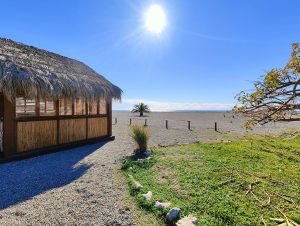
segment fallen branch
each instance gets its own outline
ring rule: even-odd
[[[276,193],[275,195],[289,202],[290,203],[294,204],[296,203],[292,200],[293,199],[289,197],[279,193]]]
[[[252,182],[249,184],[249,188],[246,193],[247,196],[249,193],[253,193],[253,186],[258,184],[261,182],[258,180],[254,182]]]
[[[264,225],[265,226],[267,226],[265,221],[262,215],[261,218],[261,219]]]
[[[261,206],[265,207],[269,205],[270,205],[271,201],[271,197],[266,191],[265,193],[268,197],[268,199],[266,203],[262,202],[261,201]]]
[[[237,180],[234,178],[230,178],[232,179],[229,179],[221,183],[218,187],[221,187],[227,184],[235,182]]]

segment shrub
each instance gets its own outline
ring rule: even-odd
[[[137,153],[135,154],[140,154],[144,153],[147,149],[148,142],[149,138],[149,133],[148,129],[142,126],[137,125],[133,125],[131,129],[131,136],[133,140],[137,145],[137,149],[138,148],[135,152]]]

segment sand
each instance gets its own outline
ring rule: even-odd
[[[187,143],[199,141],[204,142],[214,140],[221,140],[224,134],[240,134],[253,133],[266,135],[282,133],[291,129],[296,129],[300,128],[300,122],[280,123],[272,123],[262,126],[255,126],[252,131],[247,131],[242,127],[246,119],[235,116],[231,113],[221,112],[153,112],[143,117],[139,117],[139,115],[128,112],[113,112],[113,125],[115,122],[115,118],[117,118],[117,125],[112,126],[118,131],[127,131],[130,122],[129,119],[131,118],[132,124],[145,124],[146,119],[148,127],[151,132],[150,144],[154,146],[161,145],[161,146],[173,144]],[[214,133],[215,127],[215,122],[217,122],[217,127],[218,133]],[[166,120],[168,120],[168,129],[166,129]],[[188,128],[188,121],[190,121],[190,131]]]

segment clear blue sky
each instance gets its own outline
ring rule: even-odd
[[[1,2],[0,25],[0,36],[8,38],[77,59],[84,62],[91,67],[124,90],[124,104],[115,104],[115,109],[126,109],[139,100],[147,102],[156,110],[203,109],[210,109],[228,108],[230,104],[235,103],[234,96],[241,90],[251,88],[251,82],[269,70],[274,67],[282,67],[289,58],[292,42],[300,42],[300,0],[253,0],[249,1],[233,0],[167,0],[163,1],[113,0],[29,0],[23,1],[11,0]],[[166,12],[168,24],[165,30],[159,35],[152,34],[143,27],[143,14],[148,7],[154,3],[162,6]]]

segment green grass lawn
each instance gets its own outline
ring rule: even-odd
[[[300,209],[300,137],[281,136],[276,138],[259,138],[223,143],[202,143],[154,149],[154,158],[139,163],[128,160],[122,166],[127,175],[131,174],[143,187],[141,192],[136,193],[129,182],[130,191],[134,198],[141,207],[156,214],[159,219],[165,215],[153,207],[154,200],[171,201],[173,207],[181,207],[181,216],[192,214],[198,218],[200,225],[265,225],[278,225],[269,218],[284,218],[284,214],[289,218],[299,221]],[[153,191],[153,199],[149,202],[144,200],[141,194]],[[132,171],[127,169],[132,166]]]

